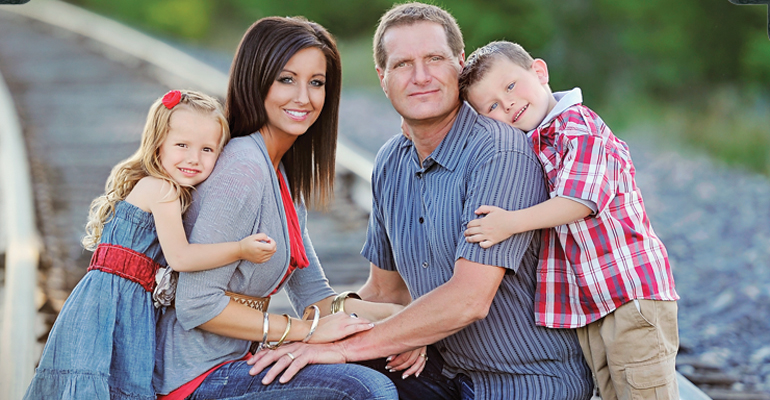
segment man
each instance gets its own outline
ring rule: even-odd
[[[592,382],[574,331],[539,328],[534,323],[534,297],[539,234],[532,232],[517,235],[487,250],[463,240],[463,230],[481,204],[492,204],[508,210],[528,207],[548,199],[541,169],[522,132],[477,114],[472,108],[459,100],[458,77],[464,63],[462,35],[453,17],[439,7],[417,3],[397,5],[383,16],[374,37],[375,61],[382,88],[396,110],[401,114],[409,138],[399,135],[388,141],[377,155],[373,175],[373,208],[362,254],[371,261],[370,278],[360,292],[364,300],[408,304],[403,310],[376,325],[373,329],[333,344],[303,346],[296,343],[256,357],[255,373],[276,361],[264,381],[269,381],[286,369],[280,380],[285,382],[305,364],[362,361],[403,353],[430,344],[425,370],[417,377],[402,379],[400,373],[392,373],[401,398],[488,398],[555,399],[590,398]]]

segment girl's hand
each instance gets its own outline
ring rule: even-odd
[[[255,263],[263,263],[268,261],[276,251],[276,242],[263,233],[259,233],[246,237],[239,242],[240,250],[240,259],[246,260]]]
[[[343,312],[333,314],[324,317],[319,320],[319,324],[316,330],[311,336],[307,343],[327,343],[337,341],[354,334],[371,329],[375,325],[367,320],[353,315],[349,315]]]
[[[516,232],[513,222],[514,222],[513,213],[494,206],[485,205],[478,208],[475,212],[476,215],[485,215],[482,217],[471,221],[467,224],[467,228],[464,233],[467,242],[474,243],[478,243],[483,248],[488,248],[508,238]]]
[[[423,370],[427,362],[427,347],[423,347],[394,356],[388,357],[386,367],[390,372],[399,371],[409,368],[402,374],[402,379],[405,379],[410,376],[420,377],[418,376]]]

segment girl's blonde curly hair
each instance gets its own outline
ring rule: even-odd
[[[105,184],[105,193],[93,200],[90,206],[88,221],[85,227],[86,235],[81,241],[83,248],[94,251],[100,240],[104,226],[113,216],[116,204],[126,198],[138,181],[145,177],[150,176],[167,181],[174,189],[175,197],[170,197],[169,201],[180,199],[183,212],[190,205],[193,187],[180,185],[169,176],[163,168],[160,159],[160,148],[168,135],[171,115],[181,107],[205,115],[209,114],[218,121],[221,127],[221,135],[218,152],[224,147],[230,136],[228,125],[221,104],[213,97],[194,91],[180,90],[181,96],[179,103],[169,109],[162,102],[162,98],[158,98],[151,106],[143,132],[139,149],[130,157],[118,163],[112,170]]]

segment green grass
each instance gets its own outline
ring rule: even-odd
[[[679,99],[666,102],[656,101],[648,97],[639,97],[609,103],[598,112],[621,137],[623,133],[644,132],[651,132],[655,140],[667,148],[704,152],[712,157],[729,165],[741,168],[770,177],[770,114],[766,112],[770,101],[765,93],[729,86],[714,89],[698,98],[688,99]]]

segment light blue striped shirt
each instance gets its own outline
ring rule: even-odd
[[[435,150],[420,164],[417,152],[411,141],[399,134],[389,140],[377,154],[372,178],[373,204],[367,238],[361,254],[381,269],[400,272],[413,298],[418,298],[447,282],[452,277],[456,259],[463,258],[478,263],[503,267],[507,270],[487,317],[436,343],[444,358],[446,374],[464,373],[472,378],[477,398],[590,398],[591,379],[574,331],[543,328],[534,324],[534,298],[540,234],[536,232],[522,233],[488,249],[465,242],[463,232],[479,206],[486,204],[509,210],[529,207],[547,199],[547,191],[541,166],[527,143],[523,132],[478,114],[467,104],[463,104],[451,130]]]

